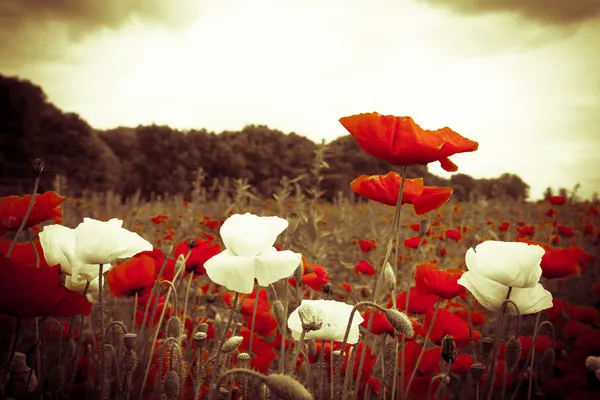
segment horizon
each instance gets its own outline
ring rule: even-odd
[[[131,3],[126,7],[115,0],[98,3],[73,3],[63,0],[40,4],[38,0],[10,0],[0,5],[0,36],[8,45],[0,49],[0,73],[30,80],[43,89],[50,101],[66,112],[76,112],[94,128],[100,130],[156,124],[180,130],[199,129],[215,132],[242,130],[245,125],[263,125],[286,134],[293,132],[319,144],[323,138],[328,143],[348,133],[338,121],[343,116],[367,112],[410,116],[425,129],[448,127],[481,144],[477,152],[452,156],[462,173],[478,178],[495,178],[506,172],[518,175],[530,186],[530,200],[540,199],[546,187],[571,189],[580,182],[579,196],[589,198],[600,189],[600,159],[596,153],[600,146],[600,75],[600,53],[594,51],[600,32],[600,3],[574,6],[558,1],[529,0],[514,4],[493,0],[478,6],[464,0],[453,0],[441,5],[439,0],[377,0],[370,2],[333,0],[325,6],[315,0],[303,2],[264,0],[193,1]],[[428,165],[430,173],[447,178],[452,176],[434,163]]]

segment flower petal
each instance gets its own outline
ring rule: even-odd
[[[513,288],[510,299],[514,301],[519,308],[519,312],[523,315],[533,314],[553,307],[552,299],[552,295],[549,291],[545,290],[543,286],[539,283],[533,288]],[[510,313],[514,315],[514,312]]]
[[[50,225],[45,227],[39,234],[40,241],[43,251],[44,258],[49,266],[60,264],[62,272],[68,275],[72,274],[72,263],[75,263],[75,255],[74,251],[75,243],[75,231],[67,227],[60,225]]]
[[[225,246],[232,251],[235,255],[248,257],[257,255],[269,248],[273,246],[278,235],[282,233],[288,226],[288,222],[284,219],[277,217],[262,217],[249,213],[243,214],[236,214],[227,219],[220,228],[220,233]]]
[[[301,263],[302,261],[302,255],[289,250],[281,251],[277,251],[273,246],[267,251],[257,256],[256,255],[255,276],[260,286],[267,286],[272,283],[276,282],[281,279],[290,277]]]
[[[249,294],[253,291],[254,281],[255,259],[252,257],[244,257],[236,256],[231,250],[227,249],[210,259],[204,264],[207,274],[212,281],[237,292]]]

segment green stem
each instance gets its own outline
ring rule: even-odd
[[[301,350],[307,330],[303,329],[300,337],[296,344],[290,365],[288,367],[287,374],[293,377],[296,367],[297,360]]]
[[[253,357],[252,351],[253,345],[253,339],[255,327],[255,323],[257,311],[259,300],[260,287],[259,286],[255,286],[255,298],[252,317],[251,320],[251,328],[249,342],[249,349],[248,353],[251,358]]]
[[[493,391],[493,387],[495,378],[496,360],[497,353],[499,348],[502,325],[504,317],[508,303],[503,301],[501,308],[496,329],[496,333],[494,337],[493,347],[489,356],[488,365],[488,374],[485,387],[487,390],[487,400],[491,400]],[[508,287],[507,295],[505,300],[509,300],[512,291],[512,287]]]

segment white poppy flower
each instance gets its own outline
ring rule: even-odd
[[[214,282],[240,293],[252,293],[255,277],[260,286],[265,286],[292,275],[301,262],[301,255],[288,250],[284,251],[277,251],[273,246],[277,238],[288,226],[288,222],[284,219],[277,217],[261,217],[250,213],[233,215],[225,221],[220,229],[220,233],[226,249],[205,262],[204,266],[210,279]]]
[[[320,315],[323,321],[321,328],[313,331],[308,331],[305,335],[305,339],[327,340],[331,340],[339,342],[343,341],[345,333],[353,306],[346,303],[333,300],[302,300],[301,305],[309,305],[314,308],[320,310]],[[302,324],[297,307],[290,315],[287,323],[294,339],[299,340],[302,330]],[[359,326],[364,320],[357,310],[354,314],[347,342],[349,344],[354,344],[358,342],[359,338]]]
[[[501,306],[506,297],[509,287],[513,288],[509,299],[514,301],[523,315],[536,313],[542,310],[552,307],[552,295],[539,282],[542,272],[540,265],[541,259],[545,252],[540,246],[517,242],[486,241],[476,246],[475,250],[469,249],[466,254],[465,259],[468,271],[463,274],[458,283],[468,289],[483,307],[491,311],[500,311]],[[509,305],[506,309],[508,313],[515,314],[514,308]]]
[[[111,267],[110,263],[122,258],[129,258],[140,252],[153,250],[153,246],[137,234],[122,228],[123,221],[118,219],[112,219],[108,222],[104,222],[84,217],[84,222],[79,224],[74,230],[60,225],[47,225],[39,235],[45,259],[49,265],[60,264],[62,272],[69,276],[74,276],[75,281],[91,281],[98,277],[99,264],[104,264],[104,273]]]
[[[78,292],[83,292],[88,281],[79,275],[77,276],[67,276],[65,280],[65,287],[70,290]],[[94,303],[97,301],[99,292],[99,281],[98,276],[96,271],[96,277],[90,280],[90,284],[86,293],[86,296],[89,302]],[[105,264],[103,270],[108,270],[112,266],[109,264]]]

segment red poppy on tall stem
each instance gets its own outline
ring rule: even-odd
[[[58,206],[67,199],[59,195],[53,191],[40,194],[36,194],[34,205],[25,225],[25,228],[30,228],[42,222],[51,220],[57,223],[62,223],[62,209]],[[17,196],[0,197],[0,235],[6,232],[16,232],[20,226],[24,218],[32,198],[31,194],[23,197]]]
[[[29,266],[36,266],[36,253],[30,243],[16,243],[10,256],[10,259]],[[39,241],[32,242],[39,257],[39,268],[47,268],[49,267],[43,255],[43,250]],[[0,239],[0,254],[5,256],[11,244],[11,240]]]
[[[350,133],[364,151],[373,156],[399,166],[419,164],[424,165],[438,160],[445,171],[455,171],[459,168],[447,158],[455,154],[474,151],[478,149],[478,143],[464,137],[447,127],[433,131],[423,129],[408,116],[400,117],[389,115],[382,115],[375,113],[365,113],[341,118],[340,122]]]
[[[191,273],[195,275],[192,279],[196,279],[198,276],[205,275],[206,271],[204,267],[205,262],[222,251],[222,249],[219,243],[206,240],[197,237],[193,239],[195,241],[185,240],[177,244],[174,250],[174,258],[176,258],[180,255],[186,256],[191,250],[191,253],[186,262],[185,272],[184,277]],[[190,241],[192,243],[192,247],[190,250]]]
[[[69,317],[79,314],[90,315],[92,304],[82,294],[68,290],[62,283],[59,265],[47,268],[37,268],[33,266],[25,265],[1,255],[0,260],[0,313],[16,317],[30,318],[37,317]]]
[[[457,283],[464,271],[457,269],[440,270],[437,266],[430,264],[422,264],[418,266],[417,265],[414,277],[417,289],[420,291],[438,296],[444,299],[451,299],[460,295],[465,292],[466,288]]]
[[[119,263],[105,274],[105,278],[111,294],[116,297],[132,296],[137,293],[140,294],[151,290],[158,276],[155,259],[144,252],[139,254],[124,262]]]

